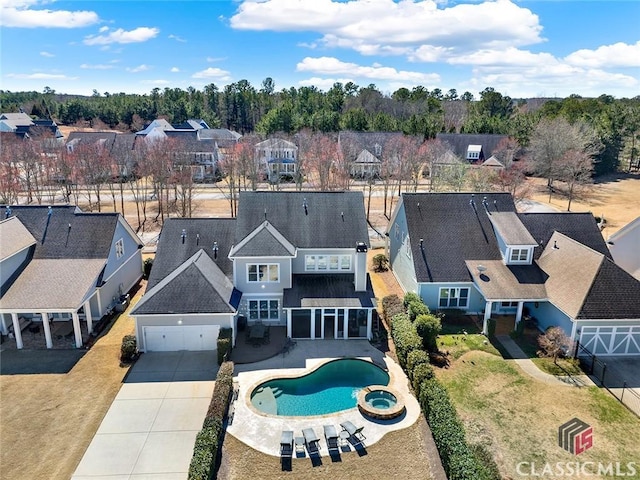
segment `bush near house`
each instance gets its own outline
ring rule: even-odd
[[[217,341],[217,357],[218,365],[222,365],[222,364],[227,358],[232,349],[232,329],[228,328],[222,328],[219,333]]]
[[[410,380],[414,379],[413,378],[413,372],[416,366],[420,364],[429,364],[430,362],[428,353],[422,350],[413,350],[408,353],[407,358],[407,372]]]
[[[437,341],[437,337],[440,333],[442,329],[441,320],[437,316],[430,314],[422,314],[417,317],[415,321],[415,325],[417,333],[421,337],[424,348],[430,352],[435,352],[438,350]]]
[[[410,320],[407,314],[398,314],[393,317],[391,329],[392,338],[395,346],[396,352],[400,366],[404,369],[406,369],[407,358],[410,352],[414,350],[420,350],[422,347],[422,340],[416,331],[414,326]]]
[[[219,449],[224,432],[223,425],[224,418],[227,414],[233,388],[233,362],[225,362],[220,366],[208,411],[201,430],[196,437],[194,452],[189,469],[188,480],[208,480],[216,478],[216,463]]]
[[[401,299],[395,294],[386,296],[382,299],[383,313],[385,321],[390,325],[393,317],[398,314],[405,313],[405,308]]]
[[[148,280],[153,264],[154,259],[152,258],[148,258],[144,260],[143,265],[143,279]]]
[[[423,315],[429,315],[430,311],[428,307],[421,301],[411,301],[408,306],[407,312],[411,321],[415,321],[418,316]]]
[[[412,292],[407,292],[403,298],[403,305],[405,310],[408,309],[410,303],[415,302],[422,302],[422,298],[416,293]]]
[[[137,343],[135,335],[125,335],[122,340],[120,355],[120,360],[124,363],[128,363],[132,362],[136,359],[137,353]]]

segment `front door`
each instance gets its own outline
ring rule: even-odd
[[[335,324],[335,314],[324,315],[324,339],[331,339],[335,338],[334,334]]]

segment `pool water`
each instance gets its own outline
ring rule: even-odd
[[[356,359],[340,359],[328,362],[312,372],[301,377],[276,379],[265,382],[254,389],[251,395],[251,401],[255,408],[267,414],[287,416],[308,416],[329,414],[356,407],[358,390],[370,385],[389,385],[389,376],[386,371],[367,361]]]
[[[376,390],[369,393],[365,396],[365,400],[368,405],[374,408],[381,409],[389,409],[395,406],[397,402],[397,400],[395,396],[389,392]]]

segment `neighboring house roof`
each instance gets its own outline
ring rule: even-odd
[[[136,315],[153,314],[226,313],[235,313],[241,298],[241,293],[235,289],[229,279],[210,256],[202,248],[194,254],[152,288],[147,290],[145,294],[131,312]]]
[[[136,135],[146,135],[152,132],[153,130],[158,129],[163,131],[174,130],[174,128],[167,120],[161,119],[156,119],[146,126],[143,130],[136,132]]]
[[[245,191],[240,193],[237,216],[236,243],[239,243],[266,220],[294,246],[298,248],[354,248],[359,241],[369,244],[368,231],[364,206],[364,198],[362,192],[299,192]]]
[[[0,222],[0,239],[0,260],[3,260],[35,244],[36,241],[29,231],[20,221],[17,217],[10,217]]]
[[[298,148],[295,143],[279,138],[270,138],[254,145],[255,149],[265,149],[269,148],[274,149],[290,149],[297,150]]]
[[[591,213],[574,213],[570,212],[548,213],[544,213],[519,213],[518,216],[526,228],[540,246],[535,248],[534,253],[534,258],[538,258],[549,241],[554,232],[560,232],[582,244],[610,258],[611,255],[594,218]]]
[[[225,147],[230,146],[238,142],[238,140],[243,136],[239,133],[228,129],[210,129],[206,128],[197,131],[199,140],[213,140],[217,141],[220,147]]]
[[[377,164],[381,163],[381,160],[367,150],[362,150],[356,159],[354,163],[359,164]]]
[[[226,276],[232,277],[233,265],[228,255],[234,242],[236,226],[236,220],[227,218],[218,219],[214,218],[169,218],[163,225],[158,242],[157,249],[150,275],[147,288],[151,289],[200,250],[205,251],[212,259]],[[182,233],[184,229],[186,236],[182,244]],[[214,253],[214,243],[219,250]]]
[[[3,310],[15,310],[27,308],[38,313],[38,309],[49,310],[75,310],[85,301],[88,294],[92,292],[101,273],[106,263],[106,258],[102,259],[73,258],[63,260],[47,258],[45,259],[33,259],[20,274],[3,297],[1,305]]]
[[[262,224],[230,250],[229,257],[293,257],[296,253],[295,247],[279,232],[268,221],[264,221]]]
[[[435,138],[449,144],[454,153],[460,157],[466,158],[468,149],[470,145],[474,145],[481,146],[485,156],[491,156],[497,148],[502,140],[508,138],[508,135],[486,134],[458,134],[438,133]]]
[[[483,167],[491,167],[500,169],[505,168],[504,164],[501,163],[495,156],[491,156],[491,157],[484,161],[481,165]]]
[[[354,308],[375,308],[374,295],[369,276],[367,276],[367,290],[356,292],[353,281],[353,275],[346,274],[326,275],[304,274],[306,275],[294,275],[292,281],[292,288],[284,290],[283,303],[283,308],[308,308],[321,307]]]
[[[32,128],[43,128],[48,130],[54,134],[55,138],[59,138],[63,137],[62,133],[59,130],[57,125],[53,120],[47,119],[33,119],[25,113],[6,113],[0,114],[0,130],[6,132],[12,132],[21,137],[29,136]]]
[[[547,294],[550,301],[570,317],[580,319],[599,319],[640,318],[640,282],[615,264],[611,259],[576,241],[561,233],[556,232],[551,237],[547,246],[537,262],[542,269],[549,277],[546,283]]]
[[[507,193],[481,193],[474,196],[468,193],[404,193],[402,197],[411,245],[415,273],[417,282],[467,282],[471,279],[465,261],[469,259],[498,260],[502,259],[492,225],[481,199],[486,196],[489,211],[494,212],[515,212],[515,206],[511,195]],[[470,204],[473,198],[475,206]],[[422,247],[419,239],[423,239]]]
[[[534,246],[539,245],[520,220],[516,212],[492,212],[489,218],[495,229],[507,245],[522,246]]]
[[[11,206],[12,215],[18,218],[36,240],[34,259],[59,259],[68,258],[101,259],[105,260],[109,255],[115,230],[119,220],[119,213],[85,213],[73,206]]]
[[[640,216],[623,227],[615,233],[608,237],[607,244],[613,258],[616,263],[636,278],[640,280]]]
[[[8,123],[15,125],[29,125],[33,124],[32,118],[27,114],[23,112],[10,112],[6,113],[0,113],[0,120],[4,120]]]

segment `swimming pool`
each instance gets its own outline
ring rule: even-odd
[[[267,381],[256,387],[251,394],[251,402],[255,408],[266,414],[286,416],[308,416],[329,414],[356,407],[358,392],[363,388],[370,385],[388,385],[390,378],[387,372],[370,362],[357,359],[337,359],[324,364],[307,375],[293,378],[279,378]]]

